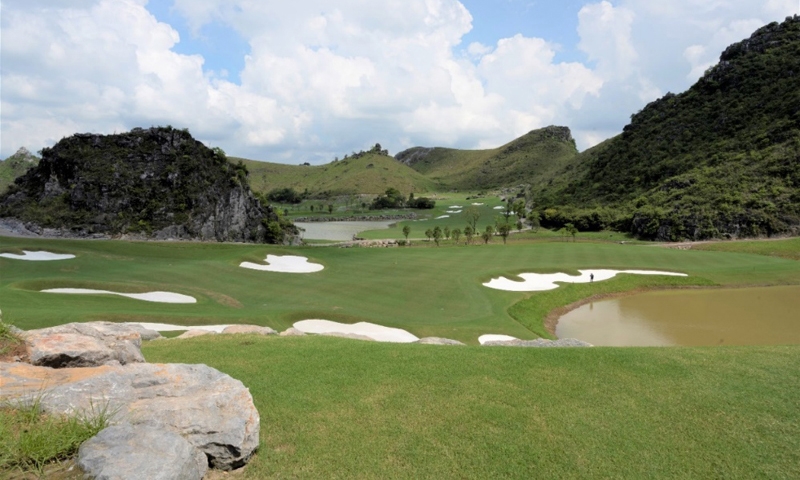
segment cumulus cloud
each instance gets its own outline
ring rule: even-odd
[[[472,16],[458,0],[427,0],[266,2],[255,0],[175,0],[173,8],[196,33],[208,24],[222,24],[236,31],[250,46],[236,84],[205,69],[203,56],[176,53],[179,31],[148,13],[146,0],[23,1],[3,1],[2,32],[0,156],[7,156],[22,144],[36,150],[78,130],[110,133],[140,126],[169,124],[190,129],[197,137],[232,154],[274,161],[321,162],[379,142],[393,152],[418,144],[474,148],[495,147],[531,130],[551,124],[570,125],[582,149],[619,132],[630,114],[667,91],[682,91],[715,61],[723,47],[750,34],[756,27],[794,12],[792,1],[770,0],[765,2],[681,0],[669,2],[627,0],[586,3],[575,21],[585,62],[560,62],[556,56],[561,46],[512,32],[493,42],[462,44],[462,39],[472,28]]]

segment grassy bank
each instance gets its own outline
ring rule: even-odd
[[[147,343],[143,350],[149,362],[206,363],[243,381],[250,389],[261,414],[261,449],[243,476],[250,478],[797,478],[800,474],[800,423],[796,382],[786,380],[800,377],[800,347],[530,349],[379,344],[328,338],[263,338],[236,336]]]
[[[685,285],[755,285],[800,283],[800,262],[760,255],[671,249],[607,243],[535,242],[448,247],[375,249],[291,248],[264,245],[20,239],[0,237],[0,251],[45,250],[77,254],[76,259],[52,262],[29,262],[0,258],[0,298],[5,320],[25,329],[86,320],[149,321],[184,324],[255,323],[283,330],[299,319],[318,318],[347,322],[368,321],[406,329],[419,336],[443,336],[473,343],[484,333],[501,333],[529,339],[541,333],[541,313],[580,297],[604,293],[611,289]],[[676,270],[690,275],[685,280],[668,277],[629,277],[586,285],[562,287],[551,293],[506,292],[485,288],[482,283],[500,275],[511,276],[524,272],[574,271],[589,268]],[[42,293],[38,290],[57,287],[79,287],[131,292],[162,290],[191,295],[199,299],[195,305],[168,305],[100,295],[65,295]],[[267,254],[305,255],[326,268],[315,274],[290,274],[254,271],[237,267],[241,261],[262,262]],[[509,312],[509,308],[523,300],[534,302],[537,311],[530,313],[526,303]]]

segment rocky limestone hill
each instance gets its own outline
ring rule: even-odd
[[[556,228],[572,222],[580,231],[612,227],[644,238],[666,240],[742,237],[797,233],[800,229],[800,16],[793,16],[780,23],[774,22],[759,29],[749,38],[730,46],[721,54],[719,63],[710,69],[685,93],[665,95],[634,115],[622,134],[582,153],[557,173],[552,184],[534,192],[534,200],[543,214],[543,225]]]
[[[560,126],[550,126],[545,128],[534,130],[498,148],[485,150],[464,150],[444,148],[415,147],[395,154],[395,159],[447,188],[468,189],[478,189],[515,186],[525,183],[536,185],[549,181],[554,172],[578,153],[569,128]]]
[[[163,239],[170,238],[221,241],[281,243],[291,240],[297,232],[292,224],[281,220],[271,208],[262,204],[250,190],[246,166],[230,164],[222,150],[209,148],[193,138],[188,131],[165,127],[144,129],[138,128],[126,133],[110,135],[78,134],[65,138],[52,147],[43,149],[41,161],[13,184],[0,198],[0,217],[17,219],[25,223],[29,230],[52,229],[75,236],[134,234],[148,238]]]
[[[40,158],[28,151],[25,147],[21,147],[16,153],[8,157],[0,163],[0,194],[4,193],[16,178],[24,174],[32,167],[36,166],[39,162]]]

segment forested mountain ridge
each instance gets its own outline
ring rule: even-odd
[[[166,126],[147,129],[136,128],[126,133],[110,135],[78,134],[63,139],[50,148],[43,149],[41,162],[22,176],[0,198],[0,217],[13,218],[39,228],[51,228],[77,235],[134,233],[153,238],[174,238],[225,241],[282,243],[290,240],[297,231],[293,225],[284,221],[269,207],[262,205],[249,188],[246,167],[229,162],[221,150],[208,148],[185,131]]]
[[[544,221],[556,225],[570,222],[586,229],[612,226],[645,237],[665,240],[696,239],[724,236],[753,236],[796,232],[800,226],[800,17],[796,16],[758,29],[750,38],[730,46],[722,54],[719,62],[685,93],[665,95],[634,115],[622,134],[580,155],[556,175],[552,184],[534,193],[538,208],[548,212]]]

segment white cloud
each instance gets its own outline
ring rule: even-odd
[[[473,28],[471,15],[458,0],[426,0],[265,2],[257,0],[175,0],[174,8],[196,32],[210,23],[222,23],[238,32],[251,46],[237,84],[205,70],[203,56],[175,53],[180,37],[174,27],[157,21],[146,9],[146,0],[84,0],[67,2],[53,1],[3,1],[2,31],[0,156],[7,156],[22,145],[36,150],[78,130],[109,133],[139,126],[166,124],[189,128],[197,137],[236,155],[278,161],[325,161],[379,142],[393,152],[417,144],[470,148],[498,146],[534,128],[555,124],[571,126],[580,147],[590,146],[621,130],[630,114],[667,91],[682,91],[719,57],[720,50],[767,22],[793,13],[793,1],[771,0],[762,3],[745,0],[604,1],[585,5],[576,19],[580,51],[586,55],[586,63],[557,61],[556,46],[544,39],[512,34],[492,42],[461,45],[462,37]]]

